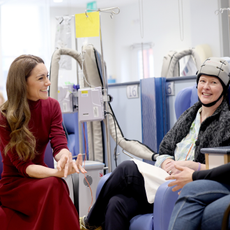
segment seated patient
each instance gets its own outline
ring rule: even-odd
[[[226,94],[229,84],[229,65],[226,61],[219,58],[211,57],[204,62],[197,74],[197,89],[199,101],[182,114],[173,127],[165,136],[160,145],[159,152],[160,156],[157,159],[155,166],[136,160],[125,161],[116,168],[105,183],[94,205],[91,209],[87,216],[80,218],[80,225],[81,229],[86,229],[125,230],[129,229],[129,223],[132,217],[139,214],[151,213],[153,210],[153,205],[156,191],[160,184],[166,182],[165,178],[170,175],[172,176],[177,175],[180,171],[179,166],[189,170],[198,171],[205,169],[205,162],[204,155],[200,153],[200,148],[228,145],[230,144],[230,115],[229,106],[226,98]]]
[[[32,55],[21,55],[12,62],[8,74],[6,86],[8,100],[0,106],[0,149],[3,161],[3,167],[2,178],[0,181],[0,230],[16,230],[20,229],[27,230],[52,230],[79,229],[79,217],[74,205],[70,199],[67,185],[62,178],[70,174],[81,171],[83,173],[87,172],[82,167],[82,155],[80,154],[75,162],[72,161],[72,156],[67,147],[67,142],[62,125],[62,115],[58,101],[48,97],[48,88],[50,84],[47,70],[42,59]],[[53,149],[53,155],[57,162],[57,169],[48,168],[44,161],[44,155],[47,144],[49,140]]]
[[[166,178],[167,180],[176,179],[175,181],[169,183],[169,186],[176,186],[171,190],[176,191],[182,188],[180,195],[174,207],[169,226],[169,230],[179,230],[183,229],[190,230],[195,230],[199,229],[204,230],[213,230],[222,229],[222,223],[225,211],[228,207],[230,203],[230,182],[229,178],[230,172],[230,163],[208,170],[194,171],[193,169],[179,166],[176,167],[179,173],[175,175],[171,175]],[[225,66],[223,65],[216,70],[210,71],[208,75],[201,75],[198,86],[198,94],[202,102],[201,97],[207,101],[214,95],[218,88],[216,86],[218,81],[222,82],[224,91],[226,91],[224,85],[228,86],[227,77],[225,82],[222,76],[227,74],[227,68],[225,74]],[[218,132],[214,127],[210,131],[214,133],[218,139],[224,138],[221,146],[228,146],[230,138],[228,129],[230,122],[228,108],[222,115],[225,119],[215,118],[213,117],[219,124]],[[215,146],[213,137],[210,135],[207,140],[213,143],[212,146]],[[206,61],[202,68],[206,68],[207,63],[214,61],[211,59]],[[230,223],[228,223],[228,229],[230,229]],[[224,63],[224,61],[220,60]]]

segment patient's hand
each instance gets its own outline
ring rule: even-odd
[[[161,168],[167,172],[167,173],[171,174],[173,171],[174,167],[175,166],[171,163],[175,161],[174,160],[170,158],[171,159],[167,159],[162,163]]]
[[[196,169],[197,171],[198,164],[197,162],[189,161],[171,161],[171,162],[167,164],[168,170],[167,172],[171,172],[170,171],[172,172],[168,174],[173,175],[180,173],[181,171],[176,168],[176,166],[179,167],[186,167],[191,169],[195,171]]]
[[[179,170],[174,166],[185,166],[184,161],[181,162],[172,160],[172,159],[169,160],[162,163],[165,163],[161,165],[163,165],[163,169],[170,175],[174,175],[180,172],[180,170]]]

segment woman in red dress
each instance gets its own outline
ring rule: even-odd
[[[0,108],[0,149],[3,160],[3,167],[2,178],[0,181],[0,225],[1,230],[12,230],[16,229],[31,230],[52,230],[79,229],[79,221],[78,214],[69,196],[68,188],[65,182],[62,178],[70,174],[81,171],[82,173],[86,172],[82,166],[82,156],[80,153],[76,161],[72,161],[72,155],[68,150],[66,137],[62,125],[62,116],[59,104],[56,100],[48,97],[48,88],[50,84],[47,70],[42,59],[32,55],[21,55],[13,61],[9,69],[6,86],[8,99]],[[53,155],[57,163],[57,169],[48,168],[44,161],[44,155],[47,144],[50,141],[53,151]]]

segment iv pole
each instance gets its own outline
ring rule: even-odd
[[[107,77],[105,73],[104,59],[103,50],[102,34],[101,29],[101,13],[100,16],[100,37],[101,55],[101,60],[102,74],[104,89],[105,106],[105,110],[108,111],[109,111],[108,98],[108,86]],[[108,172],[111,172],[111,162],[112,164],[111,157],[110,145],[109,124],[109,117],[107,114],[105,119],[106,127],[106,136],[107,144],[106,142],[107,152],[108,168]],[[109,8],[94,10],[89,10],[92,11],[107,13],[110,13],[110,18],[112,19],[114,15],[116,15],[120,13],[120,9],[117,7],[113,7]],[[87,13],[87,9],[85,12],[86,16],[87,17],[88,17]]]
[[[221,51],[223,58],[224,56],[229,57],[230,53],[229,33],[229,16],[230,8],[220,8],[216,10],[215,11],[214,13],[219,16],[220,35],[221,41],[220,46],[221,44]],[[224,4],[221,0],[221,6],[226,6],[226,1]]]

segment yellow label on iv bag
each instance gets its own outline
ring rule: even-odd
[[[88,13],[76,14],[75,17],[76,35],[77,38],[86,37],[95,37],[99,36],[100,25],[100,21],[99,12],[86,12]]]

